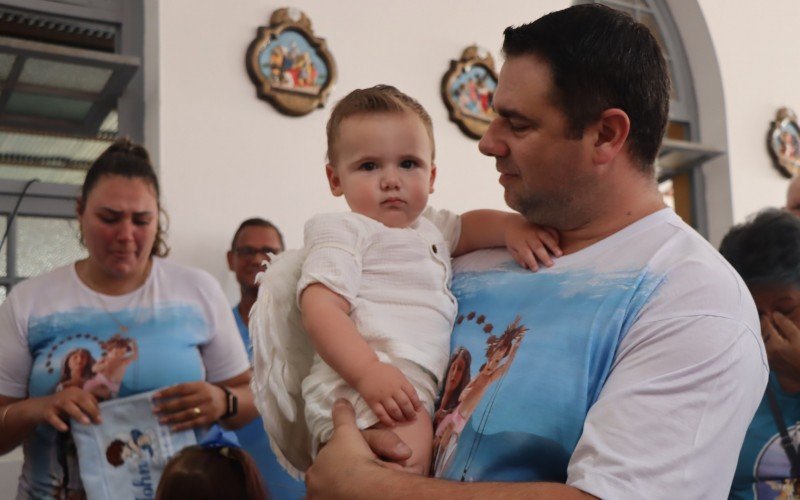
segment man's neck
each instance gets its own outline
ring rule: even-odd
[[[559,245],[565,255],[573,253],[588,247],[620,231],[626,227],[666,207],[662,197],[654,185],[649,185],[633,191],[624,196],[624,191],[616,193],[613,198],[606,197],[614,200],[605,206],[599,206],[588,221],[576,228],[560,232],[560,238]]]
[[[241,288],[241,299],[238,308],[239,313],[245,325],[249,326],[249,313],[252,307],[256,300],[257,296],[257,288],[255,291],[245,288]]]

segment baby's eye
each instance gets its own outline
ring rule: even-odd
[[[377,164],[373,162],[364,162],[366,163],[362,163],[359,167],[359,170],[371,171],[377,168]]]
[[[417,166],[417,162],[413,160],[404,160],[400,163],[400,167],[405,169],[409,169],[413,168]]]

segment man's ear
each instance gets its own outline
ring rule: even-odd
[[[437,169],[435,164],[431,164],[431,172],[430,179],[429,194],[433,193],[434,191],[434,183],[436,176]]]
[[[235,271],[233,264],[234,255],[234,251],[233,250],[229,250],[226,255],[228,264],[228,267],[230,271]]]
[[[333,195],[338,197],[342,195],[343,193],[341,186],[341,182],[339,177],[334,166],[330,164],[326,164],[326,174],[329,184],[330,189]]]
[[[627,114],[622,110],[618,108],[609,108],[604,111],[596,124],[596,131],[593,155],[596,164],[607,164],[617,156],[624,145],[630,132],[630,120]]]

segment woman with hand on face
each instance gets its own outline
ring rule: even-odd
[[[797,449],[800,442],[800,315],[800,219],[789,212],[777,209],[766,209],[747,222],[731,229],[721,242],[720,251],[742,277],[754,298],[761,320],[761,331],[770,368],[770,378],[766,393],[747,432],[730,493],[730,498],[744,499],[763,498],[799,498],[800,460]]]
[[[81,498],[85,496],[78,472],[65,457],[73,446],[68,435],[70,418],[85,423],[102,421],[97,398],[84,385],[62,383],[62,368],[78,349],[87,354],[84,359],[109,360],[118,354],[114,346],[127,346],[109,381],[109,397],[123,397],[158,389],[154,401],[154,412],[175,430],[205,427],[218,420],[230,427],[239,427],[256,416],[248,384],[250,379],[249,362],[220,285],[209,274],[162,259],[167,252],[160,220],[159,183],[145,149],[122,138],[109,147],[89,168],[77,206],[78,222],[89,257],[18,284],[0,308],[0,453],[6,453],[22,442],[25,459],[19,486],[20,498]]]

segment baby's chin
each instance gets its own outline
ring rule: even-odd
[[[383,214],[379,217],[373,219],[390,228],[407,228],[415,225],[421,214],[421,212],[414,215],[398,211],[398,213],[394,214],[393,213]]]

